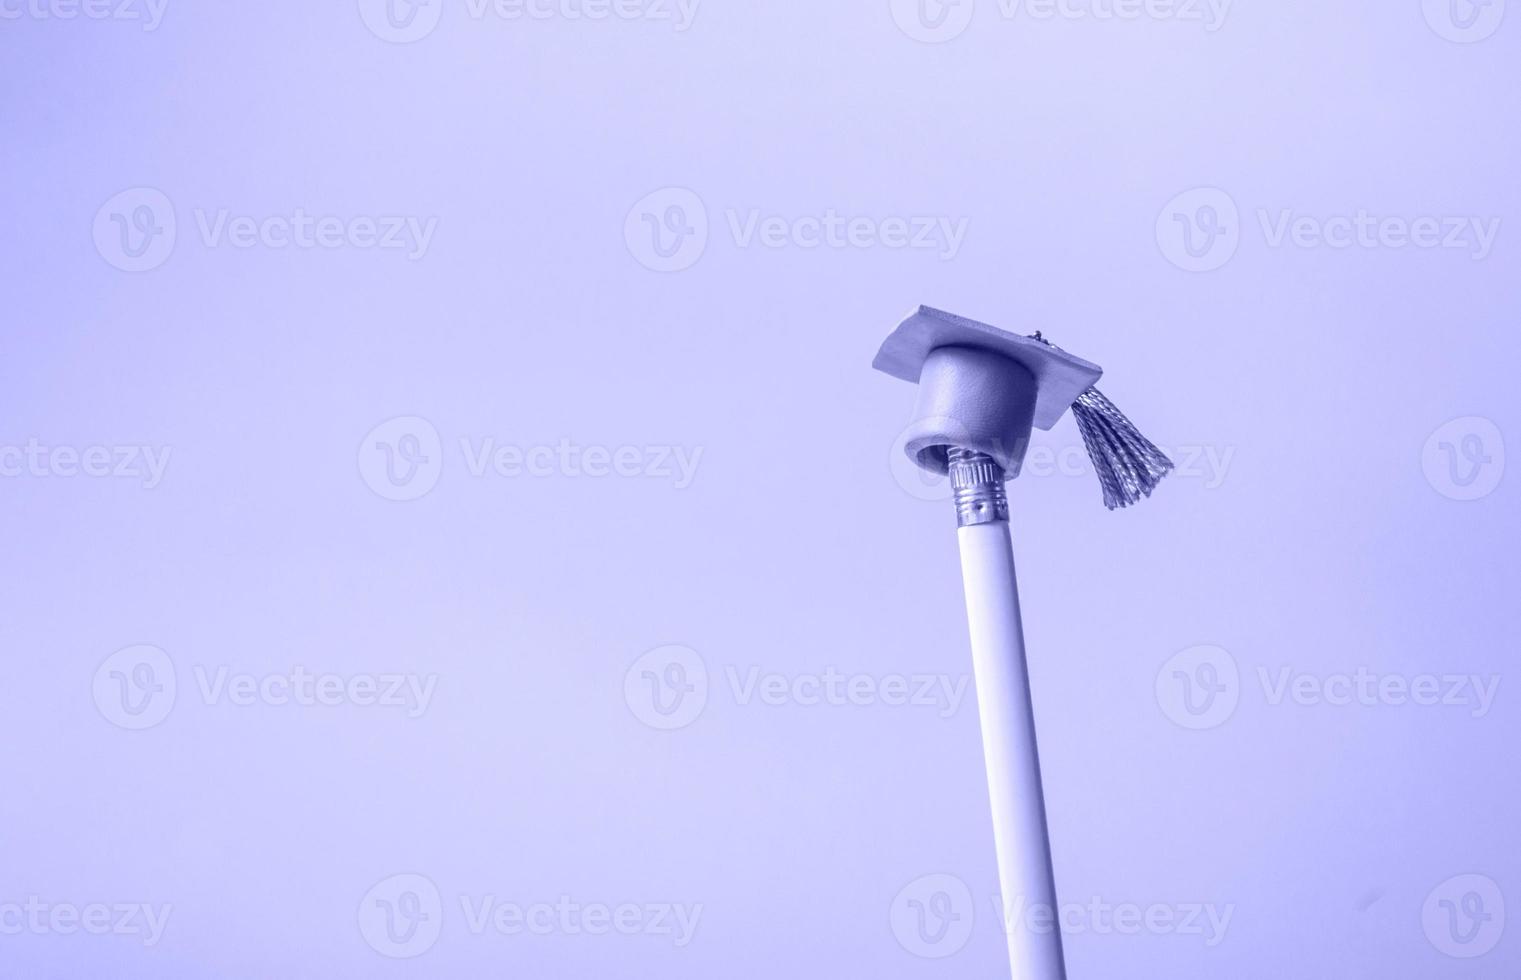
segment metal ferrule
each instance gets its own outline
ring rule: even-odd
[[[1003,469],[988,455],[977,451],[951,447],[947,452],[950,478],[957,510],[958,526],[963,527],[1009,520],[1009,514]]]

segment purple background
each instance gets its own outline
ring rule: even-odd
[[[888,0],[702,4],[688,30],[657,20],[471,17],[465,0],[444,0],[436,30],[409,45],[378,38],[353,3],[169,3],[161,24],[21,15],[0,21],[5,303],[0,344],[0,446],[170,448],[163,482],[26,471],[0,478],[4,536],[0,903],[172,905],[161,939],[29,928],[0,936],[0,974],[21,977],[783,976],[998,977],[1006,970],[975,706],[744,703],[726,673],[962,676],[970,669],[951,514],[895,457],[913,390],[868,368],[880,338],[920,301],[1049,338],[1109,368],[1105,389],[1161,445],[1230,455],[1222,479],[1181,472],[1133,512],[1105,513],[1091,473],[1030,475],[1013,485],[1014,529],[1061,900],[1233,910],[1220,942],[1163,928],[1069,936],[1071,977],[1506,978],[1521,970],[1521,927],[1473,959],[1422,920],[1455,875],[1482,874],[1489,935],[1521,906],[1517,696],[1505,683],[1482,718],[1471,705],[1273,703],[1258,674],[1502,677],[1514,659],[1520,513],[1499,440],[1517,431],[1517,165],[1520,22],[1470,44],[1446,38],[1419,1],[1235,2],[1218,30],[1170,17],[1006,16],[989,0],[943,44],[916,40]],[[435,697],[420,718],[392,706],[206,703],[193,671],[287,674],[297,666],[331,675],[438,674]],[[695,936],[471,933],[459,900],[702,905]],[[438,218],[425,256],[375,248],[236,247],[203,239],[195,213],[286,217],[309,215]],[[696,478],[471,475],[459,440],[702,451]],[[1501,219],[1493,251],[1272,243],[1258,213],[1328,216]],[[728,217],[827,215],[967,220],[960,251],[738,242]],[[162,724],[137,732],[115,725],[91,686],[108,655],[141,643],[172,659],[179,692]],[[711,688],[701,716],[674,732],[645,725],[624,676],[645,652],[671,643],[701,655]],[[411,960],[373,950],[361,905],[373,885],[401,872],[437,885],[443,934]],[[174,251],[151,272],[123,272],[91,231],[108,200],[144,186],[174,203]],[[422,416],[440,435],[438,485],[409,503],[375,493],[372,429],[397,416]],[[926,959],[896,926],[907,885],[933,872],[959,877],[972,897],[965,945]],[[1239,248],[1210,272],[1179,269],[1168,202],[1198,187],[1228,193]],[[1238,707],[1202,731],[1177,723],[1169,658],[1203,644],[1228,650]],[[708,240],[688,269],[658,273],[637,232],[685,187],[705,206]],[[1489,494],[1463,501],[1439,454],[1467,434]],[[1078,443],[1070,418],[1037,443],[1056,452]]]

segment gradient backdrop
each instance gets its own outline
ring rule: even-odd
[[[913,390],[868,368],[878,342],[919,302],[1047,337],[1109,369],[1104,388],[1180,465],[1153,500],[1108,514],[1070,419],[1042,436],[1011,496],[1058,883],[1071,977],[1516,978],[1520,964],[1521,826],[1521,692],[1513,688],[1521,516],[1505,450],[1518,439],[1521,17],[1501,0],[936,0],[738,3],[715,0],[396,0],[222,4],[149,0],[0,0],[3,329],[0,333],[0,639],[0,975],[7,978],[398,977],[1001,977],[1005,953],[950,504],[898,459]]]

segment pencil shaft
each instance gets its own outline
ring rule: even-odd
[[[988,774],[1005,927],[1014,980],[1065,980],[1063,953],[1011,542],[1007,522],[999,520],[962,527],[958,530],[985,758]]]

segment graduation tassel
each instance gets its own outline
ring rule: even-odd
[[[1111,510],[1132,505],[1147,497],[1174,465],[1164,453],[1143,436],[1126,415],[1095,387],[1087,387],[1072,405],[1073,412],[1102,488],[1106,507]],[[1036,331],[1030,338],[1057,351],[1062,350],[1044,338],[1041,331]]]
[[[1128,417],[1095,387],[1089,387],[1077,399],[1071,408],[1102,487],[1105,506],[1111,510],[1132,505],[1147,497],[1174,465],[1162,451],[1142,435]]]

